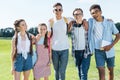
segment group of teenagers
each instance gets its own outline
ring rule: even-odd
[[[15,33],[12,40],[12,53],[11,57],[12,61],[12,73],[14,76],[14,80],[20,80],[21,72],[23,72],[23,80],[29,80],[30,72],[32,68],[34,80],[40,80],[40,78],[44,78],[44,80],[48,80],[48,78],[51,73],[50,65],[52,61],[54,70],[55,80],[65,80],[66,68],[68,63],[69,49],[68,33],[70,33],[72,41],[72,53],[75,59],[75,63],[78,70],[79,79],[82,80],[88,80],[87,76],[90,64],[91,55],[95,55],[96,66],[98,70],[99,76],[99,80],[105,80],[105,62],[107,65],[109,78],[107,79],[112,80],[114,80],[114,72],[115,56],[115,52],[113,46],[119,41],[120,37],[119,31],[118,30],[111,19],[107,19],[103,16],[102,15],[102,11],[100,5],[96,4],[93,4],[90,8],[90,13],[92,17],[88,21],[84,19],[83,18],[83,10],[80,8],[76,8],[73,12],[73,18],[62,17],[63,9],[62,4],[60,3],[55,3],[53,6],[53,13],[56,15],[48,21],[48,24],[42,23],[38,25],[38,31],[39,33],[35,36],[27,32],[27,25],[24,19],[20,19],[15,21],[14,23],[15,29]],[[37,56],[37,60],[35,64],[36,65],[32,65],[33,45],[34,44],[35,45]],[[114,39],[112,38],[114,33],[115,36]]]

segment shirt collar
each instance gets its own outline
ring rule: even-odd
[[[76,22],[72,25],[75,27],[81,27],[82,26],[82,22],[81,24],[77,24]]]

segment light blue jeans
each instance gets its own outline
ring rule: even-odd
[[[58,80],[65,80],[66,66],[67,68],[68,60],[68,49],[64,50],[58,51],[55,50],[52,50],[52,59],[53,65],[55,72],[55,79]]]

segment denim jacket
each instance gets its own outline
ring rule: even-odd
[[[102,41],[103,40],[104,40],[112,43],[113,41],[112,35],[115,34],[119,33],[119,32],[115,25],[112,21],[109,21],[103,17],[104,19],[102,23],[103,27]],[[88,33],[88,37],[89,45],[91,53],[94,53],[95,51],[95,47],[94,36],[94,32],[93,31],[95,26],[96,20],[92,18],[91,17],[88,21],[89,26]],[[108,51],[106,51],[107,55],[106,53],[107,58],[114,57],[115,55],[114,48],[113,47]]]

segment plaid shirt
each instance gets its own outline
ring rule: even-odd
[[[85,31],[85,49],[84,56],[86,59],[88,55],[91,54],[90,51],[88,41],[88,31]],[[71,31],[71,35],[72,43],[72,53],[73,57],[75,53],[75,37],[74,33],[76,32],[75,29],[76,28],[73,24]],[[80,27],[79,26],[79,28],[80,28]]]

